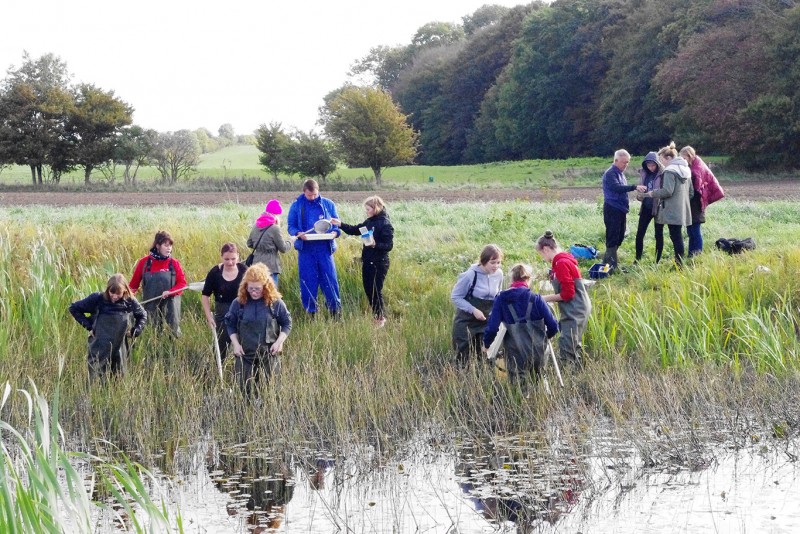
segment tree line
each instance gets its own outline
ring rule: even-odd
[[[800,6],[793,0],[556,0],[549,4],[539,1],[511,8],[487,4],[462,19],[462,24],[432,22],[420,28],[407,45],[375,47],[353,64],[350,75],[389,92],[419,134],[418,163],[447,165],[538,158],[605,155],[622,146],[635,153],[646,153],[675,139],[699,147],[705,153],[725,154],[747,169],[800,167]]]
[[[164,181],[173,183],[196,169],[201,154],[234,144],[253,143],[253,136],[236,136],[230,123],[221,125],[217,137],[204,128],[171,132],[159,132],[132,124],[133,107],[114,95],[114,91],[106,91],[89,83],[70,84],[71,75],[64,61],[50,53],[35,59],[25,52],[20,68],[10,68],[0,87],[0,166],[13,165],[29,166],[33,185],[49,181],[59,184],[62,174],[83,168],[85,182],[89,184],[93,171],[97,171],[108,181],[115,181],[119,173],[127,184],[135,184],[138,170],[143,165],[155,166]]]

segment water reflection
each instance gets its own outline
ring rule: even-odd
[[[511,442],[500,448],[493,444],[482,451],[473,447],[467,447],[459,451],[455,471],[460,488],[472,504],[475,510],[485,518],[501,526],[511,522],[519,532],[531,532],[544,522],[553,524],[576,504],[584,483],[576,457],[568,457],[563,463],[553,464],[551,458],[544,459],[536,454],[536,448]]]
[[[282,455],[272,455],[263,451],[234,450],[228,451],[220,451],[207,466],[211,479],[219,490],[231,495],[232,501],[226,505],[228,516],[240,516],[243,520],[248,532],[259,533],[274,532],[281,527],[284,520],[286,507],[293,497],[294,489],[291,461]]]

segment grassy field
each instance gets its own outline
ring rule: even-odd
[[[563,160],[534,160],[455,166],[426,166],[418,165],[387,168],[383,174],[383,187],[392,189],[449,188],[484,188],[493,187],[518,188],[535,186],[550,187],[565,187],[581,185],[597,185],[603,172],[610,165],[612,156],[589,158],[574,158]],[[198,188],[204,179],[233,179],[240,178],[259,179],[271,181],[272,177],[262,169],[258,162],[258,149],[252,145],[241,145],[230,147],[202,156],[201,161],[192,177]],[[345,183],[366,189],[374,187],[374,177],[371,169],[341,167],[326,179],[333,183]],[[775,177],[729,170],[724,167],[725,158],[711,157],[707,160],[716,165],[715,171],[721,180],[767,179]],[[31,183],[29,168],[14,166],[0,170],[0,185],[27,185]],[[142,186],[157,181],[159,176],[155,168],[145,167],[140,170],[137,178]],[[61,183],[66,186],[81,186],[84,182],[83,172],[79,170],[64,176]],[[642,156],[634,156],[628,175],[636,178]],[[99,183],[108,182],[99,171],[95,171],[92,180]],[[299,184],[300,177],[281,176],[280,180],[290,180]],[[118,169],[118,177],[114,183],[122,182],[122,169]],[[185,187],[189,182],[184,180],[181,185]]]
[[[261,391],[263,404],[248,403],[230,384],[231,361],[227,361],[224,387],[214,373],[210,331],[205,324],[198,295],[190,292],[183,297],[183,338],[176,343],[147,331],[136,346],[130,371],[123,380],[89,386],[86,368],[86,333],[66,312],[71,302],[103,288],[109,275],[118,271],[130,275],[135,260],[145,254],[156,229],[168,229],[176,239],[174,254],[183,264],[189,281],[199,281],[217,261],[219,245],[226,240],[242,243],[260,206],[182,207],[166,211],[110,208],[7,208],[0,210],[0,374],[14,388],[27,388],[32,380],[47,397],[60,385],[62,427],[85,450],[105,439],[142,458],[175,451],[209,436],[226,444],[268,439],[271,443],[310,444],[341,452],[366,441],[388,450],[428,425],[439,430],[444,441],[456,431],[480,436],[552,428],[575,432],[603,416],[628,426],[661,421],[673,428],[705,425],[709,416],[730,422],[754,418],[750,433],[779,426],[786,435],[795,434],[800,404],[798,318],[800,254],[794,243],[800,232],[800,208],[793,202],[753,203],[726,202],[712,207],[704,232],[709,243],[719,236],[754,236],[758,250],[732,258],[711,250],[679,272],[667,262],[651,266],[653,240],[646,242],[646,265],[603,281],[592,289],[594,309],[585,341],[590,355],[584,372],[565,372],[566,387],[548,395],[539,387],[528,397],[482,370],[459,371],[448,364],[452,308],[448,295],[457,275],[474,261],[483,243],[496,242],[505,250],[504,269],[519,261],[532,262],[541,281],[549,267],[533,256],[533,239],[549,227],[563,243],[602,243],[602,213],[596,204],[467,203],[450,205],[413,202],[389,206],[397,237],[386,292],[389,319],[386,329],[374,330],[361,287],[358,240],[344,238],[336,255],[345,312],[344,322],[307,321],[299,303],[295,253],[286,254],[280,288],[296,322],[286,346],[281,377]],[[25,419],[25,404],[10,399],[3,410],[10,423]],[[361,222],[361,207],[343,204],[339,213],[346,222]],[[620,251],[623,265],[632,262],[632,235]]]

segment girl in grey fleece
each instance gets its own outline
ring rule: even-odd
[[[480,357],[482,338],[492,307],[494,299],[502,289],[503,275],[501,270],[502,252],[496,245],[486,245],[481,252],[478,263],[474,264],[465,272],[461,273],[451,293],[451,299],[456,309],[453,325],[452,344],[456,354],[456,363],[462,367],[469,362],[470,354]]]

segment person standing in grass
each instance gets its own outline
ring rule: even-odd
[[[502,288],[503,274],[501,270],[502,252],[497,245],[490,244],[483,247],[478,262],[470,266],[468,270],[460,274],[451,292],[451,300],[456,308],[452,331],[452,345],[456,355],[456,364],[462,367],[467,365],[471,358],[478,358],[482,354],[483,336],[492,308],[494,300]]]
[[[665,167],[662,178],[662,184],[661,188],[648,192],[643,196],[655,199],[660,205],[656,220],[657,224],[667,224],[673,246],[675,261],[679,268],[682,264],[685,250],[683,238],[683,227],[692,224],[690,201],[693,191],[691,181],[691,173],[687,161],[679,157],[674,142],[658,151],[658,156]]]
[[[529,289],[532,273],[531,266],[519,263],[511,268],[511,288],[501,291],[495,299],[483,336],[484,353],[491,346],[497,335],[501,323],[505,324],[507,329],[503,342],[507,370],[511,381],[518,381],[533,371],[535,377],[539,378],[545,359],[547,340],[555,336],[559,329],[558,324],[549,307],[542,297]]]
[[[292,204],[289,211],[287,223],[289,235],[297,238],[293,245],[298,251],[298,269],[301,299],[304,308],[312,317],[317,311],[317,298],[319,290],[322,289],[328,309],[335,319],[341,317],[341,304],[339,286],[333,255],[336,250],[335,240],[308,240],[306,234],[314,228],[315,223],[321,220],[339,219],[335,204],[330,200],[320,196],[317,181],[308,178],[303,184],[303,192]],[[341,234],[338,227],[332,226],[329,232],[337,237]]]
[[[233,301],[225,318],[225,324],[236,357],[234,371],[242,391],[249,395],[255,392],[255,384],[263,372],[267,380],[279,372],[280,364],[279,355],[292,327],[292,321],[288,310],[272,280],[268,269],[263,263],[256,263],[247,269],[239,286],[237,298]]]
[[[171,256],[174,242],[169,232],[161,230],[156,233],[149,254],[140,259],[136,264],[130,283],[131,292],[135,295],[141,284],[142,290],[142,301],[156,299],[144,305],[150,321],[160,330],[165,321],[176,338],[181,336],[180,322],[181,308],[181,290],[187,286],[183,270],[179,262]]]
[[[651,198],[646,198],[643,193],[638,192],[637,197],[641,202],[637,231],[635,240],[636,256],[636,261],[641,260],[643,254],[644,238],[650,223],[656,216],[659,204]],[[645,186],[647,192],[660,188],[663,169],[656,152],[649,152],[642,162],[641,177],[640,184]],[[663,225],[654,222],[656,250],[656,264],[660,261],[662,255],[664,242]]]
[[[588,292],[580,271],[577,260],[568,252],[562,251],[551,230],[547,230],[537,241],[536,250],[542,258],[551,263],[550,280],[555,292],[542,297],[545,302],[557,302],[560,311],[559,326],[561,334],[559,338],[559,355],[561,360],[573,363],[580,366],[583,358],[583,350],[582,339],[587,326],[592,307]]]
[[[221,248],[221,263],[213,267],[207,274],[202,291],[201,301],[208,325],[217,332],[217,340],[221,359],[224,360],[231,342],[224,323],[224,318],[232,303],[236,299],[241,281],[247,268],[244,264],[239,262],[238,248],[235,243],[227,242]],[[214,300],[214,311],[212,312],[210,302],[213,294]]]
[[[128,338],[135,338],[140,335],[147,321],[147,313],[134,297],[127,282],[122,274],[116,273],[109,278],[105,291],[93,293],[87,297],[71,304],[68,310],[78,323],[90,332],[88,340],[88,365],[90,377],[94,379],[105,376],[109,372],[113,374],[124,374],[128,357]]]
[[[382,289],[390,266],[389,253],[393,247],[393,228],[381,197],[375,196],[369,196],[364,202],[367,219],[359,225],[351,225],[343,223],[337,219],[331,220],[332,224],[337,225],[348,235],[361,235],[360,228],[365,228],[371,234],[371,239],[364,238],[364,243],[362,251],[362,284],[372,309],[376,326],[381,327],[385,326],[386,318]]]
[[[277,216],[284,212],[279,201],[272,198],[267,204],[264,211],[256,220],[247,240],[247,246],[253,249],[253,263],[262,262],[268,267],[276,287],[279,287],[279,278],[282,268],[279,253],[285,253],[291,248],[291,242],[282,237]]]
[[[705,223],[705,211],[707,206],[725,197],[724,191],[713,173],[703,160],[697,155],[694,148],[687,145],[681,149],[679,155],[686,160],[691,172],[692,184],[694,192],[690,199],[691,217],[691,224],[687,227],[688,241],[688,255],[691,257],[701,253],[703,249],[703,241],[700,224]]]
[[[628,193],[635,190],[645,192],[647,188],[643,185],[628,185],[624,172],[630,161],[630,154],[624,149],[615,151],[613,163],[605,172],[602,179],[602,183],[604,199],[603,210],[603,217],[605,228],[605,238],[606,250],[603,257],[603,261],[616,271],[618,264],[618,249],[624,240],[626,229],[626,220],[629,209]]]

